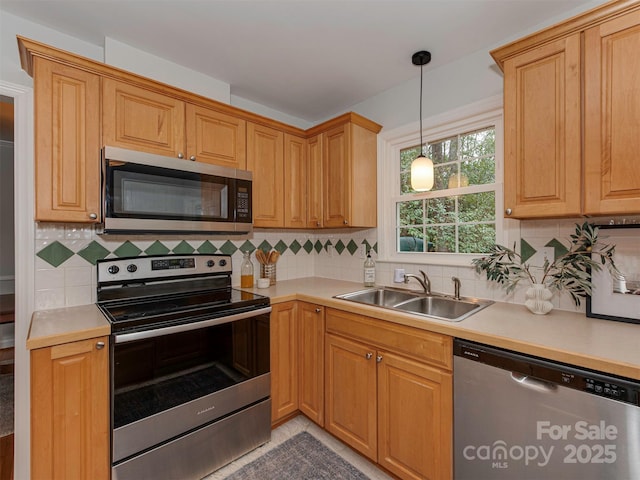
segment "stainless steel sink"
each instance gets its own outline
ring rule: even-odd
[[[366,304],[443,320],[458,322],[491,305],[493,301],[464,297],[458,300],[446,295],[434,293],[426,294],[387,287],[358,291],[335,296],[335,298]]]
[[[368,289],[335,296],[339,298],[355,302],[385,307],[392,307],[402,302],[403,302],[420,298],[420,294],[398,289],[386,288]]]

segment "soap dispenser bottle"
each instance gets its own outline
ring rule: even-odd
[[[375,284],[375,263],[371,256],[370,249],[367,253],[367,257],[364,263],[364,287],[373,287]]]

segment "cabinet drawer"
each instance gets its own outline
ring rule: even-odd
[[[431,364],[448,370],[452,370],[452,338],[447,336],[410,327],[333,309],[326,309],[326,326],[327,332],[365,341],[378,347],[390,350],[408,357],[427,362]]]

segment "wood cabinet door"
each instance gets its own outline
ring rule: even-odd
[[[506,215],[512,218],[534,218],[576,216],[581,213],[581,105],[580,33],[568,37],[526,52],[504,62],[504,123],[505,127],[504,204]]]
[[[299,338],[299,410],[320,426],[324,426],[324,330],[325,326],[324,317],[324,307],[304,302],[298,302]]]
[[[319,134],[307,140],[308,152],[307,198],[307,228],[318,228],[322,227],[323,217],[323,170],[322,166],[323,156],[322,152],[323,144],[323,134]]]
[[[349,226],[351,178],[349,164],[350,138],[350,130],[346,124],[324,132],[323,140],[323,160],[322,164],[323,172],[323,227],[342,227]]]
[[[350,124],[350,151],[349,164],[351,184],[349,188],[350,196],[350,212],[349,225],[353,227],[377,227],[377,134],[359,125]]]
[[[289,134],[284,134],[284,226],[287,228],[305,228],[307,215],[307,160],[306,158],[307,152],[306,139]]]
[[[452,375],[442,371],[388,352],[378,352],[378,463],[399,477],[405,479],[428,479],[439,480],[452,478],[452,425],[453,420],[452,397]]]
[[[640,214],[640,169],[638,158],[640,147],[640,135],[638,129],[640,121],[640,32],[640,9],[586,30],[584,38],[585,84],[585,156],[584,214]]]
[[[255,124],[249,122],[247,126],[247,169],[253,172],[253,189],[252,193],[253,199],[253,223],[255,227],[284,227],[284,191],[283,187],[284,163],[284,132],[275,129]]]
[[[186,103],[186,158],[200,162],[240,169],[246,169],[246,121],[239,118],[202,107]]]
[[[325,358],[326,362],[325,379],[325,429],[373,461],[377,461],[377,408],[375,348],[329,334],[325,336]]]
[[[99,118],[100,78],[96,75],[36,57],[34,61],[35,125],[35,164],[36,220],[63,222],[100,222],[100,125]]]
[[[296,302],[287,302],[273,305],[270,319],[270,358],[271,380],[272,425],[298,410],[298,365],[297,358],[298,352],[297,343],[298,339],[297,328],[297,313]]]
[[[31,351],[31,409],[33,413],[31,419],[31,474],[34,479],[68,480],[101,479],[110,479],[110,442],[109,359],[108,336],[44,348]],[[101,342],[105,347],[97,348],[97,342]]]
[[[105,145],[132,149],[162,155],[180,158],[185,158],[185,104],[180,100],[112,79],[103,78],[103,139]]]

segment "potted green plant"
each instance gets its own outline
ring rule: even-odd
[[[549,301],[553,294],[552,290],[564,291],[570,294],[576,306],[580,305],[581,299],[591,294],[592,288],[590,270],[598,271],[605,265],[612,274],[618,273],[613,257],[616,245],[604,245],[598,244],[599,227],[586,222],[581,225],[576,224],[575,234],[570,235],[570,245],[567,252],[557,256],[553,261],[546,259],[542,267],[535,267],[522,261],[522,256],[512,249],[499,245],[494,245],[490,254],[481,258],[474,259],[472,263],[478,273],[485,272],[488,280],[504,285],[508,294],[512,291],[523,281],[532,284],[526,293],[527,297],[525,304],[533,313],[546,314],[553,308],[553,304]]]

